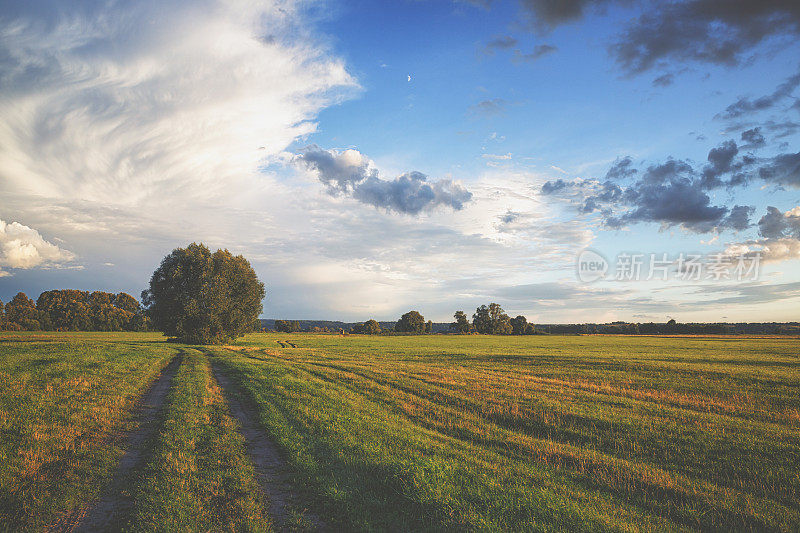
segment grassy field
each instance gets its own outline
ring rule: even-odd
[[[370,530],[799,531],[800,525],[800,340],[789,338],[546,337],[431,336],[389,337],[253,334],[228,347],[188,347],[143,334],[17,334],[0,335],[0,523],[11,529],[40,530],[89,503],[105,489],[125,445],[115,435],[131,425],[134,402],[173,357],[181,353],[181,363],[157,422],[158,430],[145,448],[143,464],[132,472],[126,492],[130,505],[117,527],[129,530],[270,530],[269,497],[260,490],[241,435],[209,368],[228,376],[239,398],[252,409],[263,432],[279,448],[299,500],[332,530]],[[294,526],[306,524],[299,508]]]
[[[116,336],[19,333],[1,333],[0,338],[0,529],[42,529],[56,518],[96,497],[125,450],[117,434],[131,427],[131,407],[160,371],[178,351],[175,347],[162,342],[154,343],[156,336]]]
[[[219,388],[211,379],[207,358],[195,350],[187,350],[169,396],[159,434],[152,446],[152,452],[143,469],[141,477],[133,482],[133,513],[123,527],[132,531],[271,531],[271,523],[264,511],[263,495],[254,479],[253,467],[246,455],[244,443],[235,423],[228,414]]]

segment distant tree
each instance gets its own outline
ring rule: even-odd
[[[10,329],[18,329],[32,331],[43,329],[40,320],[41,315],[37,309],[34,302],[23,292],[19,292],[5,307],[5,316],[8,323],[16,325],[16,327],[11,326]]]
[[[456,311],[455,315],[454,313],[455,322],[450,324],[450,329],[458,333],[464,334],[469,332],[471,328],[467,315],[462,311]]]
[[[212,254],[205,245],[193,243],[187,247],[176,249],[164,258],[151,277],[149,289],[142,292],[142,301],[154,328],[185,343],[206,344],[228,342],[251,331],[253,323],[262,310],[261,302],[265,295],[264,285],[258,279],[249,262],[242,256],[235,256],[226,250],[218,250]]]
[[[371,319],[361,324],[356,324],[351,328],[350,333],[358,334],[362,334],[373,335],[380,334],[382,330],[379,323],[375,319]]]
[[[4,329],[5,323],[5,312],[4,308],[5,308],[4,304],[2,300],[0,300],[0,330]]]
[[[428,320],[425,325],[425,333],[430,334],[432,333],[433,324],[431,320]]]
[[[488,307],[485,304],[478,307],[473,315],[473,327],[478,333],[487,334],[491,332],[491,320]]]
[[[371,319],[363,323],[364,333],[372,335],[380,334],[382,330],[379,323],[375,319]]]
[[[301,327],[299,321],[296,320],[292,321],[288,320],[276,320],[274,327],[276,332],[291,333],[300,331]]]
[[[397,322],[395,326],[395,332],[404,332],[421,334],[425,332],[425,326],[426,328],[424,317],[417,311],[410,311],[401,316],[401,318]]]
[[[487,334],[495,334],[500,335],[511,334],[513,330],[510,322],[510,318],[504,312],[500,305],[492,302],[489,306],[483,305],[477,308],[476,312],[473,316],[473,327],[478,333]]]
[[[509,321],[512,328],[512,333],[515,335],[522,335],[526,334],[527,327],[528,325],[526,317],[519,315]]]

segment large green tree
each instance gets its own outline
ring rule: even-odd
[[[491,303],[489,306],[483,305],[477,308],[476,312],[473,316],[473,327],[478,333],[504,335],[512,333],[513,329],[510,322],[510,318],[497,303]]]
[[[185,248],[178,248],[164,258],[159,267],[152,275],[149,289],[142,292],[142,301],[153,327],[166,335],[187,343],[198,344],[211,344],[228,342],[251,331],[254,322],[262,310],[262,301],[265,295],[264,285],[258,279],[249,262],[242,256],[235,256],[226,250],[218,250],[213,253],[203,244],[193,243]]]
[[[420,334],[425,332],[426,328],[426,324],[423,316],[417,311],[410,311],[401,316],[395,326],[395,332],[401,332],[416,333]]]
[[[5,317],[12,329],[19,329],[33,331],[42,329],[41,314],[37,309],[34,302],[23,292],[19,292],[5,307]]]
[[[471,328],[467,315],[462,311],[456,311],[455,315],[454,313],[455,322],[450,324],[450,329],[458,333],[464,334],[469,332]]]
[[[526,317],[519,315],[516,317],[511,319],[510,323],[512,327],[512,331],[514,335],[522,335],[526,334],[528,325]]]

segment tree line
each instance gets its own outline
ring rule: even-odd
[[[455,322],[449,324],[449,332],[464,334],[473,333],[504,335],[528,335],[541,333],[522,315],[512,318],[507,315],[499,304],[492,303],[478,307],[473,315],[471,323],[464,311],[458,311],[454,314]],[[392,326],[384,327],[376,320],[372,319],[352,325],[349,329],[349,333],[356,334],[377,335],[382,334],[429,334],[433,332],[433,322],[425,319],[419,311],[413,310],[402,315]],[[300,322],[296,320],[274,320],[274,330],[278,332],[290,333],[304,331],[322,333],[333,332],[329,327],[311,327],[306,329],[302,328]],[[344,328],[339,328],[338,332],[344,332]]]
[[[442,328],[443,324],[438,324],[437,332],[442,333],[469,334],[474,333],[500,335],[536,335],[559,334],[563,335],[598,334],[633,335],[732,335],[743,334],[800,335],[800,323],[795,322],[783,323],[681,323],[672,319],[664,323],[637,323],[620,321],[601,324],[590,323],[574,324],[531,324],[522,314],[511,319],[497,302],[478,307],[471,318],[463,311],[456,311],[453,322],[449,324],[446,332]],[[295,332],[332,333],[348,331],[353,334],[382,335],[401,334],[430,334],[437,325],[427,320],[417,311],[408,311],[394,324],[380,323],[373,319],[352,325],[341,323],[335,327],[310,326],[303,328],[298,320],[276,320],[274,326],[275,331],[288,333]]]
[[[145,331],[149,329],[149,320],[144,314],[140,303],[132,296],[123,292],[117,294],[99,291],[93,292],[67,289],[42,292],[35,302],[21,291],[6,304],[0,301],[0,329],[18,331],[56,330],[61,331]]]

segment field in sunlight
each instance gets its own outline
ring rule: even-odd
[[[168,343],[154,334],[7,334],[0,335],[0,522],[11,529],[69,529],[97,511],[96,499],[112,501],[114,522],[136,530],[170,529],[253,530],[324,527],[337,530],[610,530],[797,531],[800,526],[800,340],[793,338],[557,336],[506,337],[476,336],[375,337],[298,334],[251,334],[232,346],[197,347]],[[152,434],[142,433],[141,458],[120,476],[118,464],[144,421],[135,419],[137,400],[159,378],[167,389],[163,402],[153,406]],[[253,464],[252,432],[273,443],[280,456],[272,467],[285,470],[287,479],[277,492]],[[242,433],[231,398],[251,410],[257,427]],[[163,376],[171,360],[175,369],[168,383]],[[274,499],[289,500],[284,514]]]
[[[244,350],[211,350],[245,388],[267,427],[327,514],[345,527],[435,529],[606,529],[797,530],[800,526],[800,364],[798,339],[598,337],[488,337],[484,336],[348,337],[276,334],[251,336],[240,343]],[[292,341],[298,348],[280,348],[277,340]]]

